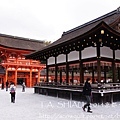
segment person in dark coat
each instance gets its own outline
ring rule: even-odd
[[[6,91],[8,91],[8,85],[9,85],[8,81],[6,81]]]
[[[4,89],[4,82],[2,82],[1,90],[2,89]]]
[[[87,112],[92,112],[90,107],[91,99],[91,94],[92,96],[91,91],[91,84],[90,83],[91,79],[89,78],[87,78],[85,84],[83,88],[83,94],[86,98],[87,103],[86,103],[83,107],[84,112],[87,107]]]
[[[16,87],[13,82],[12,84],[11,82],[10,88],[11,100],[12,103],[15,103],[15,97],[16,91]]]
[[[22,87],[22,92],[25,92],[25,82],[23,82]]]

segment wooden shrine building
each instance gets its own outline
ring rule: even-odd
[[[22,84],[23,80],[24,81],[27,87],[31,87],[39,81],[40,81],[40,72],[44,67],[45,69],[45,65],[40,63],[40,61],[28,59],[26,61],[25,56],[25,55],[35,51],[39,49],[39,48],[43,48],[45,45],[43,41],[41,41],[30,39],[20,37],[12,36],[8,35],[0,34],[0,83],[4,82],[4,85],[7,80],[8,80],[9,84],[10,82],[14,82],[16,84]]]
[[[36,51],[28,55],[26,55],[26,58],[31,59],[38,60],[42,60],[46,61],[46,71],[47,82],[49,82],[48,78],[51,73],[53,76],[54,82],[63,83],[63,80],[67,84],[73,83],[76,79],[79,84],[84,82],[84,81],[88,76],[92,78],[93,82],[101,82],[103,79],[106,83],[106,80],[110,79],[110,82],[119,82],[120,80],[120,6],[119,8],[113,11],[93,20],[89,22],[72,29],[66,32],[63,32],[62,37],[51,44]]]

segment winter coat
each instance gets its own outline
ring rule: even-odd
[[[22,86],[25,87],[25,82],[23,82]]]
[[[13,87],[16,92],[16,88],[14,84],[11,84],[10,87],[10,93],[11,91],[11,90]]]
[[[90,83],[86,81],[84,86],[83,89],[83,95],[87,95],[91,96],[91,87]]]
[[[8,87],[9,83],[7,81],[6,83],[6,87]]]

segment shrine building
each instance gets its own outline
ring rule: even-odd
[[[120,82],[120,6],[119,8],[102,16],[97,18],[77,27],[65,32],[63,32],[62,37],[57,40],[51,44],[45,47],[41,48],[35,52],[26,55],[26,58],[30,59],[47,61],[46,62],[46,71],[47,82],[49,82],[49,76],[52,75],[52,80],[54,80],[54,82],[62,84],[64,82],[67,84],[74,84],[75,80],[76,80],[78,84],[83,83],[87,76],[91,78],[93,83],[97,81],[97,82],[101,82],[101,80],[104,80],[104,82]]]
[[[43,41],[41,41],[30,39],[19,37],[9,35],[1,34],[0,35],[0,64],[1,62],[0,69],[0,83],[4,82],[3,83],[5,84],[7,80],[9,83],[13,82],[16,84],[14,85],[20,84],[24,81],[27,87],[31,87],[39,81],[40,81],[40,72],[44,67],[45,69],[45,64],[41,64],[40,61],[28,59],[25,59],[25,55],[35,51],[39,49],[39,48],[43,48],[45,45]]]

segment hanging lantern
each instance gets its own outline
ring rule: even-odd
[[[104,30],[101,30],[101,34],[104,34]]]

